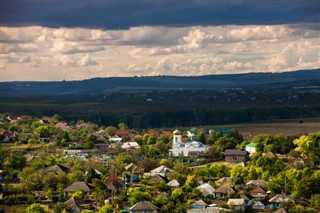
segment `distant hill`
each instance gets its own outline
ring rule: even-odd
[[[237,74],[220,75],[190,76],[185,77],[177,76],[164,76],[142,77],[122,77],[100,78],[95,78],[87,80],[77,81],[43,82],[35,82],[31,81],[25,82],[1,82],[0,93],[1,97],[16,97],[61,96],[88,96],[103,95],[118,92],[129,92],[133,93],[138,92],[149,92],[155,90],[171,90],[208,89],[235,88],[240,88],[261,86],[265,86],[269,84],[283,84],[297,82],[302,82],[320,80],[320,69],[313,70],[303,70],[290,72],[274,73],[259,73]]]

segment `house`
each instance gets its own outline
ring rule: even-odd
[[[267,152],[262,154],[264,155],[262,156],[271,157],[278,157],[272,152]]]
[[[95,169],[93,169],[93,171],[95,174],[101,178],[103,175],[99,170]],[[85,173],[86,176],[89,172],[89,171],[88,169]]]
[[[272,212],[273,213],[287,213],[287,211],[285,209],[281,208],[277,210]]]
[[[267,194],[265,190],[259,186],[255,187],[257,188],[252,189],[249,193],[255,200],[262,200],[266,198],[267,196]]]
[[[204,184],[202,184],[196,188],[199,189],[202,193],[205,198],[214,199],[214,194],[213,196],[214,189],[210,184],[206,183]]]
[[[269,205],[271,209],[279,209],[281,208],[281,204],[284,202],[286,202],[292,200],[292,199],[284,194],[278,194],[276,195],[270,199],[269,200],[270,205]]]
[[[173,133],[173,142],[172,149],[170,149],[170,153],[174,156],[177,156],[182,155],[186,157],[190,157],[190,152],[194,153],[198,153],[198,155],[199,157],[199,154],[204,153],[208,150],[208,146],[200,142],[192,140],[192,139],[185,143],[182,142],[182,138],[181,133],[179,130],[175,130]]]
[[[245,150],[249,153],[250,153],[250,155],[254,154],[256,151],[256,143],[252,143],[254,142],[250,143],[245,146]]]
[[[113,136],[109,136],[109,141],[112,142],[121,142],[122,140],[122,138],[117,135]]]
[[[121,178],[117,176],[113,175],[109,175],[111,176],[106,177],[104,181],[107,187],[112,195],[121,191],[126,188],[125,181]]]
[[[225,156],[225,161],[229,163],[247,163],[245,162],[249,159],[248,152],[244,150],[234,149],[226,149],[224,154]]]
[[[9,142],[12,137],[14,137],[14,134],[10,132],[6,131],[5,131],[1,133],[3,139],[1,140],[5,142]]]
[[[66,201],[65,202],[65,203],[67,207],[67,209],[71,210],[72,213],[79,213],[84,209],[90,209],[92,207],[92,203],[84,200],[82,199],[80,199],[72,197]]]
[[[55,127],[61,129],[65,131],[71,130],[71,127],[67,124],[69,123],[63,122],[57,122],[59,123],[55,124]]]
[[[121,137],[126,136],[128,136],[130,134],[129,130],[117,130],[115,134]]]
[[[131,211],[131,213],[156,213],[158,208],[149,201],[140,201],[129,208]]]
[[[173,188],[179,188],[180,187],[180,183],[175,179],[173,179],[173,180],[167,183],[167,185]]]
[[[161,175],[158,174],[153,176],[149,179],[149,181],[147,182],[152,183],[162,183],[166,184],[168,181],[169,180],[165,177]]]
[[[228,194],[235,194],[237,190],[232,186],[220,186],[219,188],[215,189],[213,193],[214,193],[214,197],[220,199],[218,198],[222,198],[223,199],[228,197]]]
[[[140,148],[140,145],[136,142],[126,142],[122,144],[121,147],[123,149],[127,150],[132,149],[136,149]]]
[[[246,206],[252,206],[254,203],[254,199],[251,195],[247,194],[242,194],[241,193],[240,198],[243,198],[246,204]]]
[[[205,208],[209,205],[206,203],[201,199],[196,201],[192,204],[191,205],[193,209],[205,209],[207,209]]]
[[[21,119],[21,116],[19,115],[10,115],[6,117],[7,121],[12,122],[10,123],[16,122]]]
[[[265,202],[260,201],[259,199],[257,202],[256,200],[252,206],[252,209],[257,210],[265,210],[266,208],[266,204],[263,203]]]
[[[217,184],[220,185],[227,185],[231,186],[233,183],[233,179],[230,177],[224,177],[214,182]]]
[[[167,137],[171,137],[173,135],[171,131],[164,131],[160,134],[163,136]]]
[[[41,119],[40,118],[39,123],[43,124],[48,125],[50,124],[49,120],[45,119]]]
[[[168,173],[171,173],[175,171],[165,166],[160,166],[154,169],[149,172],[151,176],[152,175],[161,175],[165,177]]]
[[[46,173],[51,173],[51,172],[55,174],[58,174],[59,171],[64,172],[66,174],[70,173],[70,169],[67,167],[61,164],[58,164],[54,165],[50,167],[46,170]]]
[[[131,177],[130,180],[130,182],[135,181],[139,180],[137,179],[141,177],[142,177],[144,173],[144,169],[139,169],[135,164],[131,163],[125,167],[125,170],[128,171]]]
[[[247,186],[251,186],[255,187],[259,186],[263,188],[266,188],[268,184],[268,182],[263,180],[250,180],[244,184]]]
[[[237,199],[229,199],[227,203],[229,206],[232,205],[234,206],[234,209],[233,210],[237,212],[244,212],[245,210],[245,200],[241,198]]]
[[[73,184],[67,187],[62,191],[64,191],[64,195],[66,196],[70,194],[71,193],[73,193],[81,190],[82,191],[88,195],[92,192],[91,186],[90,188],[85,182],[74,182]]]

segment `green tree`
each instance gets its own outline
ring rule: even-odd
[[[63,202],[58,202],[54,205],[53,209],[55,213],[60,213],[64,211],[67,207],[67,205]]]
[[[128,130],[128,126],[124,123],[122,122],[118,124],[119,129],[122,130]]]
[[[94,143],[92,141],[88,141],[84,143],[83,147],[86,149],[93,149],[94,147]]]
[[[44,206],[40,204],[34,203],[27,207],[26,212],[27,213],[46,213]]]
[[[134,188],[130,188],[128,191],[128,195],[129,199],[128,200],[130,204],[130,205],[134,205],[136,203],[140,201],[144,201],[143,200],[147,201],[151,200],[152,197],[151,196],[149,192],[143,192],[139,190]]]
[[[319,163],[320,159],[319,160],[320,152],[320,133],[313,133],[306,136],[306,135],[301,136],[300,138],[293,141],[293,143],[297,146],[295,150],[299,152],[300,152],[302,157],[311,157],[314,161],[315,163]]]
[[[50,137],[50,134],[48,126],[41,126],[37,127],[34,131],[34,134],[40,134],[40,137]]]
[[[98,212],[99,213],[113,213],[114,211],[114,207],[110,204],[106,204],[100,208]]]
[[[93,179],[92,184],[95,190],[94,191],[95,198],[97,202],[103,203],[105,199],[107,196],[108,191],[106,186],[102,180],[97,179]]]
[[[116,128],[112,126],[108,126],[105,130],[107,134],[111,136],[115,136],[117,129]]]
[[[206,143],[206,138],[204,133],[202,132],[200,132],[197,137],[197,141],[204,143]]]
[[[184,193],[183,189],[179,188],[175,188],[177,189],[174,189],[170,197],[170,199],[176,202],[180,202],[180,203],[184,201],[185,195],[185,191]]]
[[[87,172],[85,176],[85,181],[86,183],[90,183],[91,184],[93,179],[99,179],[100,177],[95,171],[93,168],[90,168]]]

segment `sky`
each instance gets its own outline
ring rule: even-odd
[[[0,31],[1,52],[0,81],[46,81],[79,80],[100,77],[174,75],[185,76],[258,72],[280,72],[307,69],[315,69],[320,67],[320,0],[172,0],[24,0],[1,0],[0,14],[1,18]]]

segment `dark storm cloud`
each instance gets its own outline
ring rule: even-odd
[[[36,0],[23,1],[15,0],[1,0],[2,25],[7,26],[15,26],[38,25],[53,27],[77,27],[115,29],[123,29],[135,26],[150,25],[181,26],[204,25],[225,25],[236,24],[240,25],[273,24],[287,24],[314,23],[319,24],[320,14],[320,2],[317,0],[255,0],[216,0],[212,1],[204,0],[182,0],[178,1],[172,0],[165,0],[151,1],[153,0],[137,1],[130,0],[122,1],[104,1],[100,0],[86,1],[77,0],[59,1],[48,0],[44,1]]]

